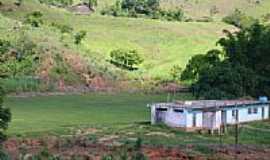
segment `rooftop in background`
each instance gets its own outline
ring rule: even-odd
[[[238,107],[242,107],[252,105],[265,104],[269,104],[269,102],[262,101],[248,100],[196,100],[194,101],[178,101],[167,103],[159,103],[155,104],[156,107],[161,108],[179,108],[195,110],[212,109],[225,108]]]

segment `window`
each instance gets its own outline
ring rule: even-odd
[[[167,108],[157,108],[157,111],[167,111]]]
[[[252,114],[252,108],[248,108],[248,114]]]
[[[232,110],[232,116],[235,117],[236,117],[236,110]]]
[[[253,113],[256,114],[258,113],[258,108],[253,108]]]
[[[181,113],[185,112],[181,109],[174,109],[174,112]]]

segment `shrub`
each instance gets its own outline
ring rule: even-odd
[[[118,67],[123,69],[130,70],[135,70],[139,69],[136,67],[141,64],[143,62],[143,58],[140,56],[136,50],[129,50],[117,49],[119,50],[115,50],[111,51],[110,55],[111,59],[110,58],[110,63],[113,64]]]
[[[81,44],[82,40],[86,37],[87,33],[86,31],[82,30],[80,31],[79,32],[75,34],[74,39],[75,37],[75,42],[74,42],[76,45]]]
[[[170,74],[174,81],[175,80],[179,80],[181,76],[182,72],[182,68],[178,65],[175,65],[171,68],[170,73]]]
[[[159,14],[160,16],[161,17],[157,19],[164,19],[170,21],[183,21],[184,17],[184,12],[179,8],[180,9],[172,10],[160,10],[154,14]]]
[[[35,11],[26,15],[24,23],[29,24],[33,27],[40,27],[43,23],[43,19],[42,21],[43,14],[39,11]]]
[[[174,10],[163,10],[160,8],[160,4],[159,0],[124,0],[122,1],[118,1],[112,6],[103,10],[102,10],[101,14],[104,15],[120,16],[131,17],[136,17],[134,18],[141,17],[146,17],[154,19],[161,19],[171,21],[182,21],[184,18],[184,13],[181,8]]]
[[[0,128],[0,145],[1,145],[0,147],[2,147],[2,144],[5,139],[6,139],[6,134],[5,136],[4,131],[8,128],[8,124],[11,120],[11,113],[9,109],[4,107],[3,104],[4,92],[4,90],[1,83],[0,86],[0,117],[1,121]]]

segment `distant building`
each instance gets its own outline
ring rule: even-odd
[[[220,131],[224,126],[237,123],[242,123],[261,120],[269,119],[269,102],[264,98],[259,101],[239,100],[222,101],[216,100],[189,101],[179,101],[171,103],[159,103],[150,105],[151,109],[151,123],[154,124],[163,123],[171,127],[178,127],[183,128],[188,131],[199,130],[205,129],[212,131],[216,130]]]
[[[75,5],[74,5],[68,9],[71,10],[69,11],[76,13],[74,14],[84,15],[88,15],[95,11],[92,7],[90,7],[88,3],[80,3]]]

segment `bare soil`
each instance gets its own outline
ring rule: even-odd
[[[11,155],[12,159],[16,160],[21,156],[30,157],[39,153],[46,148],[50,154],[59,156],[63,159],[68,160],[72,157],[77,156],[84,160],[97,160],[101,159],[105,155],[119,154],[124,148],[130,154],[135,151],[119,143],[114,145],[117,138],[114,136],[105,138],[95,141],[89,139],[89,138],[82,136],[77,137],[73,136],[67,138],[53,137],[49,137],[38,139],[33,139],[29,138],[25,139],[12,138],[7,140],[4,144],[4,149]],[[188,145],[187,148],[171,147],[155,146],[151,146],[143,145],[140,150],[145,155],[151,160],[164,160],[162,159],[171,160],[220,160],[218,159],[229,160],[233,159],[242,160],[269,160],[270,154],[270,148],[256,147],[247,145],[243,146],[239,146],[237,150],[234,146],[226,145],[221,148],[216,146],[208,146],[216,151],[208,155],[199,153],[194,150],[195,145]]]

